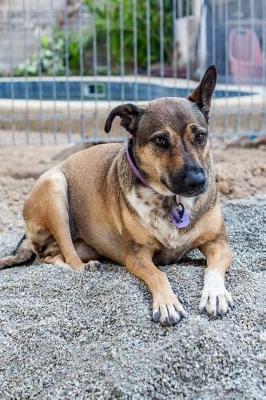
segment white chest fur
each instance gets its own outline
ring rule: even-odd
[[[193,238],[190,230],[189,234],[181,233],[179,229],[175,227],[171,220],[171,210],[166,217],[163,208],[164,197],[156,193],[152,189],[145,187],[140,187],[137,192],[134,187],[127,195],[127,199],[140,218],[141,224],[159,241],[166,247],[170,249],[177,249],[189,245],[188,241],[190,242]],[[193,206],[193,199],[182,198],[177,201],[182,201],[182,203],[189,213]]]

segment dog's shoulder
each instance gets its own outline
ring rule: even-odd
[[[94,145],[86,149],[77,152],[73,154],[65,160],[62,164],[64,166],[68,166],[72,164],[76,164],[86,162],[93,160],[96,164],[99,160],[99,162],[106,162],[109,160],[113,160],[119,152],[124,145],[121,143],[106,143]]]
[[[71,156],[61,163],[60,168],[65,174],[68,181],[75,181],[80,178],[84,184],[84,179],[88,182],[92,180],[101,184],[106,177],[110,168],[120,151],[123,145],[120,143],[110,143],[105,144],[101,144],[93,146],[89,148],[76,153]]]

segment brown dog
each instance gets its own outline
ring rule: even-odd
[[[213,316],[226,313],[232,304],[232,297],[225,287],[224,279],[225,271],[231,266],[231,252],[228,242],[220,206],[218,202],[214,173],[208,138],[208,117],[211,99],[216,83],[216,69],[210,65],[199,85],[187,99],[177,98],[162,98],[153,101],[143,108],[130,104],[121,105],[112,110],[106,121],[105,131],[109,133],[115,116],[121,117],[121,124],[132,135],[127,146],[120,144],[106,144],[95,146],[75,154],[40,177],[25,204],[23,213],[26,227],[26,234],[13,256],[3,258],[0,262],[2,267],[23,263],[35,254],[45,262],[70,266],[75,270],[83,270],[88,262],[104,257],[126,266],[129,271],[147,284],[153,296],[153,319],[165,325],[175,324],[186,314],[181,304],[174,293],[165,274],[154,265],[174,263],[190,249],[199,248],[208,260],[200,306],[201,311],[205,310]]]

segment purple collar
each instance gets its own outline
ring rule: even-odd
[[[189,225],[190,221],[190,216],[188,212],[185,209],[182,203],[178,203],[179,208],[175,207],[174,207],[172,215],[172,221],[176,228],[180,229],[181,228],[185,228]],[[140,181],[144,186],[150,187],[146,181],[144,177],[136,165],[132,157],[131,157],[129,148],[127,145],[126,150],[126,155],[127,161],[133,173]]]
[[[133,160],[130,155],[129,151],[129,147],[127,145],[126,150],[126,157],[129,165],[133,173],[141,182],[144,186],[149,186],[146,181],[144,177],[139,170],[135,164]]]

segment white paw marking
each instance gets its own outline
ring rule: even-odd
[[[201,298],[199,308],[202,313],[205,309],[208,314],[214,317],[217,315],[223,315],[229,311],[229,307],[233,308],[233,302],[231,294],[227,290],[224,282],[224,278],[219,271],[212,270],[205,273],[204,286]]]

